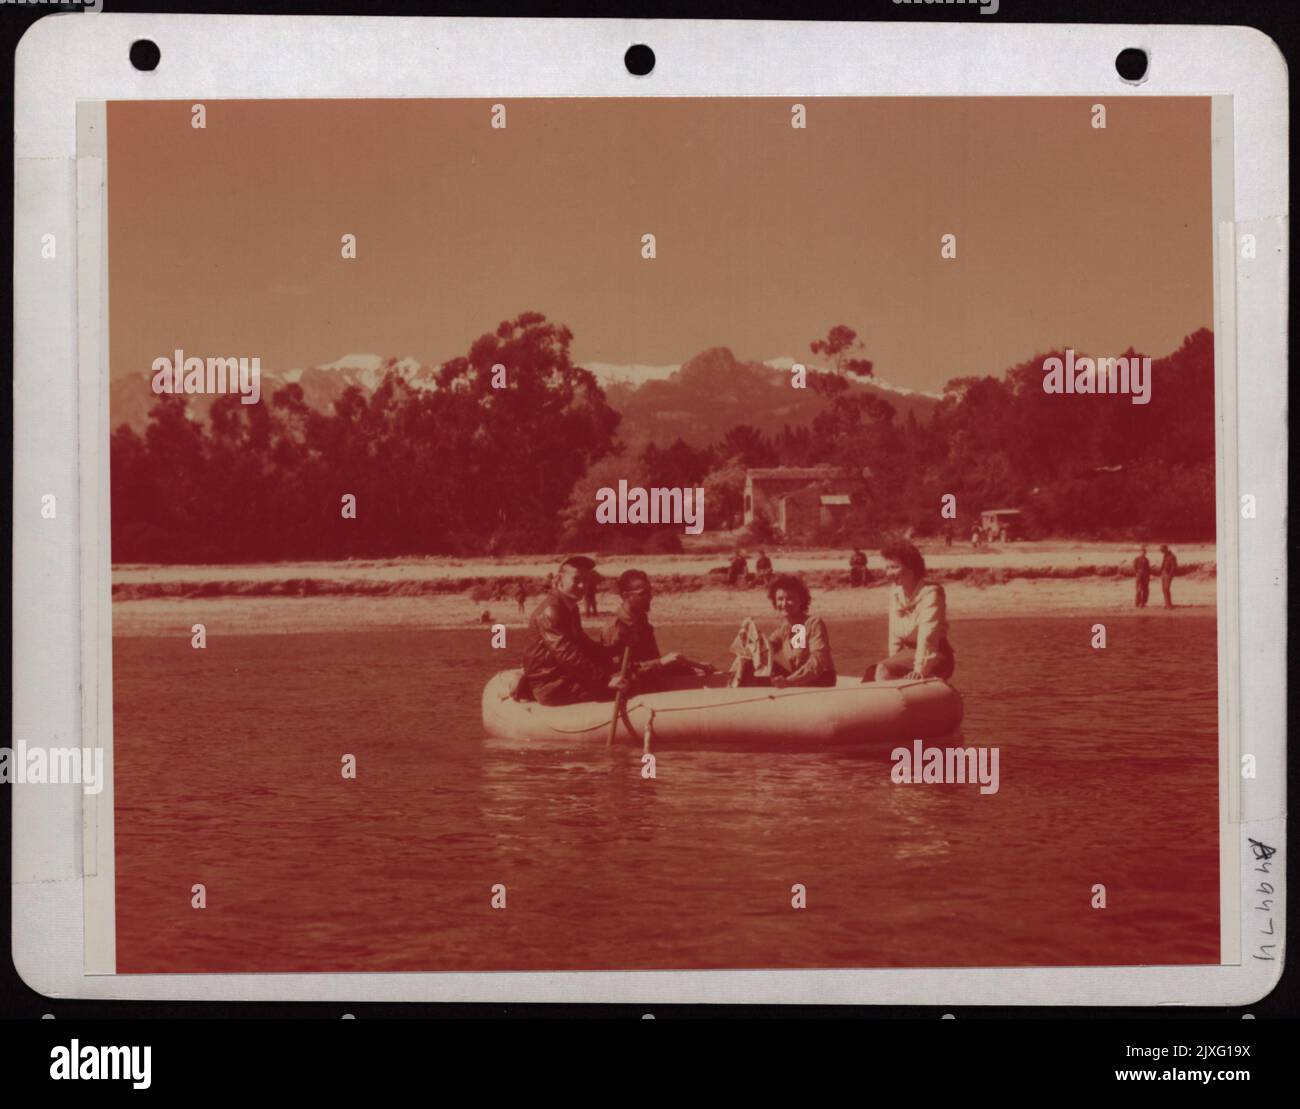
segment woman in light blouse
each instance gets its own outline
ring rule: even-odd
[[[863,681],[883,681],[901,678],[951,678],[955,668],[955,659],[948,637],[945,594],[941,585],[926,582],[924,558],[913,544],[902,540],[887,544],[880,553],[886,562],[885,575],[891,584],[890,599],[888,657],[868,668]]]

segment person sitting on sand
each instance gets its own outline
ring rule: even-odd
[[[578,609],[589,576],[594,575],[595,564],[589,557],[573,556],[561,563],[556,578],[556,587],[531,613],[523,661],[523,675],[514,692],[516,700],[534,699],[544,705],[563,705],[586,701],[609,700],[613,692],[626,688],[628,682],[613,671],[606,648],[589,638],[583,629]]]
[[[860,549],[855,547],[849,559],[850,575],[850,587],[865,587],[868,562],[866,554]]]
[[[654,630],[648,619],[653,593],[648,575],[640,569],[629,569],[618,577],[617,586],[621,604],[602,632],[602,644],[610,651],[612,664],[620,667],[624,651],[630,650],[632,685],[638,693],[668,686],[672,677],[690,674],[701,675],[712,671],[713,667],[693,661],[678,652],[660,653]]]
[[[945,593],[942,586],[925,581],[925,562],[918,549],[909,542],[899,540],[886,545],[880,553],[886,562],[884,574],[891,584],[888,641],[889,657],[869,667],[863,677],[863,682],[892,680],[905,677],[915,679],[934,677],[949,679],[955,670],[955,657],[948,639]]]
[[[829,635],[823,618],[809,615],[811,596],[804,582],[795,575],[781,574],[770,580],[768,595],[773,607],[784,618],[781,626],[765,637],[769,651],[764,653],[770,661],[770,676],[757,674],[751,658],[739,651],[731,682],[733,686],[771,686],[777,688],[809,686],[818,687],[835,686],[837,678],[831,652]],[[736,642],[743,645],[752,622],[745,621]]]
[[[742,552],[738,552],[733,558],[728,567],[728,583],[733,586],[746,580],[748,576],[748,565],[746,555]]]

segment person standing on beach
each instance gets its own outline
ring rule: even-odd
[[[597,576],[594,569],[585,578],[583,591],[584,603],[584,615],[594,616],[598,613],[596,596],[597,592]]]
[[[771,560],[766,554],[765,550],[760,550],[758,559],[756,560],[755,569],[763,585],[767,585],[772,575],[773,567]]]
[[[627,680],[614,672],[605,648],[589,638],[583,629],[578,608],[589,578],[594,578],[595,564],[589,557],[573,556],[563,561],[556,575],[556,588],[541,601],[531,614],[524,652],[522,677],[514,692],[516,700],[534,699],[544,705],[563,705],[586,701],[610,700],[610,693],[627,687]]]
[[[918,549],[909,542],[899,540],[884,547],[880,553],[886,561],[885,576],[891,582],[888,634],[889,656],[867,669],[862,682],[937,677],[949,680],[955,669],[955,655],[949,642],[945,594],[942,586],[925,581],[925,562]]]
[[[515,597],[519,613],[523,615],[525,611],[525,605],[528,595],[527,586],[521,581],[516,588]]]
[[[1149,594],[1149,582],[1151,571],[1150,563],[1147,558],[1147,548],[1143,546],[1133,564],[1135,573],[1135,607],[1146,607]]]
[[[1176,557],[1166,545],[1161,545],[1160,549],[1163,555],[1160,567],[1161,586],[1166,608],[1173,608],[1171,593],[1171,586],[1173,578],[1177,574],[1178,565]]]

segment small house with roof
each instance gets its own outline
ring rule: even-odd
[[[788,539],[795,540],[808,537],[819,528],[835,526],[848,518],[853,506],[853,483],[838,466],[823,465],[810,467],[784,467],[749,469],[746,474],[743,524],[751,527],[759,517],[765,519]]]

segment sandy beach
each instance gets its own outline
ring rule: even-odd
[[[521,626],[560,556],[493,559],[430,558],[365,561],[196,566],[115,565],[113,573],[113,634],[119,637],[186,633],[194,622],[243,634],[332,631],[342,628],[464,628],[487,622]],[[982,547],[922,545],[931,578],[945,585],[951,619],[1134,614],[1131,563],[1137,549],[1129,544],[1042,541]],[[615,608],[613,581],[622,570],[638,565],[652,575],[657,591],[652,617],[655,624],[730,623],[746,616],[767,617],[771,609],[758,579],[733,589],[713,571],[727,563],[727,552],[700,551],[674,555],[614,555],[598,560],[604,580],[598,600],[601,617]],[[767,549],[776,571],[802,574],[814,594],[814,610],[830,620],[882,617],[888,604],[877,551],[867,552],[874,579],[865,589],[848,586],[847,551]],[[1216,562],[1212,543],[1175,547],[1181,569],[1172,589],[1176,608],[1164,609],[1158,579],[1153,579],[1147,616],[1154,619],[1213,614],[1216,601]],[[513,593],[521,580],[529,589],[524,614],[520,612]]]

